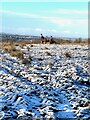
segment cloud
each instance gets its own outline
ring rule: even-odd
[[[33,33],[39,34],[43,31],[45,31],[41,28],[35,28],[23,27],[20,27],[16,28],[16,33],[23,34],[35,34]]]
[[[17,16],[24,17],[33,18],[37,18],[41,16],[35,14],[29,13],[25,13],[13,11],[7,10],[0,10],[1,15],[2,14],[5,14]]]
[[[51,22],[57,24],[59,26],[68,26],[72,25],[72,21],[73,20],[69,19],[65,18],[67,19],[63,18],[54,17],[51,19],[49,19]]]
[[[17,33],[22,34],[30,34],[31,31],[32,33],[33,29],[26,27],[27,28],[23,27],[18,27],[17,29],[16,27],[14,31]]]
[[[0,10],[0,13],[5,14],[17,16],[29,18],[35,18],[33,19],[37,18],[35,19],[41,19],[46,20],[53,23],[58,24],[60,26],[70,25],[71,23],[72,22],[68,19],[61,18],[57,17],[43,16],[37,14],[27,13],[23,13],[14,11],[4,10]]]
[[[10,0],[1,0],[1,2],[48,2],[48,0],[42,0],[44,1],[40,0],[12,0],[14,1]],[[83,1],[79,0],[72,0],[74,1],[70,0],[66,1],[68,0],[49,0],[49,2],[87,2],[88,4],[88,0],[81,0]]]
[[[65,19],[57,18],[53,18],[53,20],[49,20],[54,23],[60,27],[64,27],[67,26],[65,27],[69,26],[68,27],[72,26],[73,27],[77,27],[78,28],[79,27],[84,28],[82,27],[87,27],[88,25],[88,19]]]
[[[48,30],[40,28],[40,26],[36,28],[31,29],[29,28],[18,28],[16,32],[29,33],[31,32],[34,33],[36,32],[38,34],[44,32],[42,33],[47,34],[47,32],[51,34],[51,33],[55,34],[59,34],[59,30],[58,32],[57,27],[60,31],[61,28],[68,29],[64,31],[63,30],[64,34],[70,34],[71,36],[70,30],[73,34],[74,30],[80,31],[78,32],[84,31],[83,33],[85,32],[86,35],[88,31],[88,18],[79,19],[67,18],[68,17],[64,18],[60,17],[47,16],[39,15],[40,14],[26,13],[18,12],[14,11],[0,10],[1,15],[2,14],[6,14],[4,15],[8,14],[11,18],[13,14],[13,16],[18,16],[28,18],[39,19],[41,23],[42,21],[42,20],[49,23],[51,26],[51,22],[55,27],[53,29],[49,29],[49,25],[47,29]],[[84,12],[80,11],[79,12],[79,14],[81,14]],[[76,13],[79,11],[75,10],[77,11],[74,11],[74,13]],[[68,11],[62,11],[66,13]],[[85,10],[84,13],[85,14],[86,14]],[[72,10],[71,13],[73,13],[73,12]],[[45,27],[47,27],[46,25]],[[72,31],[73,29],[73,33]],[[18,20],[18,17],[17,18]]]
[[[79,15],[88,15],[88,10],[80,10],[70,9],[72,10],[68,9],[59,9],[55,10],[49,11],[48,12],[60,14],[71,14],[74,15],[72,14],[76,15],[74,14]]]
[[[42,32],[44,30],[40,28],[35,28],[35,31],[38,32]]]
[[[36,14],[30,13],[25,13],[13,11],[7,10],[0,10],[0,13],[3,14],[14,15],[15,16],[16,15],[17,16],[29,18],[39,19],[46,20],[50,22],[54,23],[59,26],[68,26],[76,24],[83,24],[81,25],[85,24],[85,26],[88,22],[88,20],[87,19],[89,18],[82,19],[72,19],[68,18],[70,19],[66,18],[57,17],[49,16],[44,16]],[[72,10],[58,10],[60,13],[62,11],[66,13],[70,12],[74,14],[75,13],[81,13],[79,14],[87,13],[87,11],[82,11],[74,10],[70,11]]]
[[[58,33],[58,31],[54,29],[50,29],[52,30],[47,30],[54,33]]]
[[[70,34],[72,32],[68,30],[64,30],[66,31],[63,31],[63,33]]]

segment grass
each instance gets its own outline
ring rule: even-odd
[[[16,57],[20,59],[21,61],[22,59],[22,63],[26,65],[29,64],[30,64],[32,58],[30,54],[28,57],[29,58],[24,58],[24,54],[22,50],[20,50],[16,49],[16,46],[20,46],[22,49],[24,45],[25,47],[26,43],[22,42],[18,43],[12,42],[3,42],[1,43],[0,44],[2,45],[1,49],[2,49],[6,52],[10,54],[12,57]],[[28,46],[27,48],[28,52],[30,49]]]
[[[8,45],[6,46],[13,46],[11,45],[17,46],[21,46],[19,47],[23,48],[23,46],[27,45],[25,44],[30,44],[31,46],[29,47],[33,47],[33,44],[40,44],[41,43],[40,40],[32,41],[32,42],[28,40],[29,41],[23,41],[25,40],[18,42],[0,42],[0,46],[1,48],[3,43],[3,47],[4,46]],[[56,39],[55,42],[55,44],[73,44],[84,45],[88,45],[90,42],[90,40],[83,40],[79,41],[81,40],[76,40],[72,41],[70,40]],[[47,48],[46,47],[46,49],[47,49]]]
[[[25,59],[22,60],[22,63],[26,65],[30,64],[31,60],[30,62],[30,59],[23,58]]]
[[[11,56],[16,57],[20,59],[23,59],[24,58],[23,53],[21,50],[17,50],[15,46],[15,43],[11,42],[4,42],[6,43],[2,43],[2,49],[6,52],[8,52]]]
[[[31,63],[32,58],[30,54],[28,57],[29,58],[23,58],[22,63],[26,65],[31,64]]]
[[[48,64],[50,67],[54,66],[54,63],[53,65],[50,61]]]
[[[49,50],[48,49],[50,48],[45,47],[45,49]]]
[[[64,53],[64,54],[66,58],[71,58],[71,53],[67,52]]]
[[[11,56],[19,58],[20,60],[24,59],[24,56],[22,51],[21,50],[17,50],[15,51],[11,51],[10,54]]]
[[[31,44],[29,45],[31,46],[26,48],[28,49],[26,50],[30,51],[30,48],[31,47],[33,47],[33,44],[40,44],[40,41],[30,42],[32,41],[22,41],[18,42],[0,42],[0,48],[9,53],[10,53],[10,55],[18,58],[22,60],[24,59],[24,56],[22,51],[17,49],[16,50],[16,46],[18,46],[22,48],[27,44]],[[88,41],[86,40],[87,41],[82,41],[74,40],[76,41],[62,40],[58,40],[54,43],[56,44],[60,44],[61,45],[65,44],[65,45],[69,44],[73,44],[74,45],[75,44],[85,46],[83,45],[88,45]],[[67,51],[64,55],[66,56],[64,57],[71,58],[71,54],[68,52]],[[26,61],[27,64],[28,62],[29,61],[31,60],[31,56],[29,56],[28,60],[23,60]],[[50,56],[52,55],[48,52],[45,53],[49,56]],[[45,49],[50,49],[46,47],[45,47]]]
[[[30,46],[33,47],[33,45]]]
[[[51,56],[51,53],[47,52],[45,52],[47,56]]]

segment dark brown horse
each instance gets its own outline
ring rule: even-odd
[[[41,33],[41,44],[44,43],[44,44],[49,43],[50,44],[54,43],[52,35],[51,38],[46,37],[48,36],[44,37]]]

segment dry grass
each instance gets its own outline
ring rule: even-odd
[[[23,58],[25,59],[22,60],[22,63],[26,65],[30,64],[31,60],[30,62],[30,59]]]
[[[45,52],[47,56],[51,56],[51,53],[49,52]]]
[[[29,60],[32,60],[32,58],[30,54],[28,57]]]
[[[33,42],[29,41],[25,41],[15,42],[0,42],[0,47],[1,47],[3,43],[3,46],[12,46],[12,45],[16,46],[20,46],[22,49],[24,45],[25,46],[27,44],[31,44],[31,47],[33,47],[33,44],[40,44],[42,42],[35,40],[37,41],[31,41]],[[88,44],[86,45],[90,44],[90,40],[81,41],[75,40],[76,41],[64,40],[57,40],[56,39],[55,44],[73,44],[84,45]],[[47,48],[46,47],[46,49],[47,49]]]
[[[85,45],[88,45],[89,44],[88,40],[81,41],[79,40],[75,40],[73,41],[69,40],[65,40],[61,39],[63,40],[57,40],[55,44],[62,44],[60,45],[66,44],[64,45],[68,44],[79,45],[83,45],[81,46]]]
[[[23,58],[22,63],[26,65],[32,64],[31,63],[32,58],[30,54],[28,57],[29,58]]]
[[[16,49],[16,46],[19,46],[23,48],[24,45],[25,47],[26,43],[24,42],[17,43],[13,42],[4,42],[0,43],[0,45],[2,45],[1,49],[2,49],[10,54],[11,56],[19,58],[21,61],[22,59],[22,63],[26,65],[30,64],[32,58],[30,54],[28,57],[29,58],[24,58],[24,54],[22,50],[20,50]],[[28,49],[27,47],[28,51],[30,50],[29,46]]]
[[[54,66],[54,63],[53,65],[50,61],[48,64],[50,67]]]
[[[21,50],[17,50],[16,47],[16,46],[20,46],[22,49],[23,47],[24,46],[27,44],[31,44],[30,48],[31,47],[33,47],[32,43],[35,44],[40,44],[40,42],[38,41],[34,42],[28,41],[23,41],[19,42],[0,42],[0,48],[11,54],[13,56],[15,56],[21,59],[23,59],[23,52]],[[83,45],[88,45],[88,41],[75,41],[61,40],[62,41],[57,41],[56,44],[62,44],[60,45],[67,44],[73,44],[74,45],[75,44],[85,46]],[[65,53],[66,58],[67,57],[71,57],[72,56],[68,53]],[[45,53],[50,56],[52,54],[49,53]],[[28,51],[30,50],[29,46],[28,49],[27,47]],[[49,49],[47,47],[44,49]]]
[[[25,47],[26,43],[24,42],[20,42],[19,41],[18,46],[20,46],[22,49],[24,45]]]
[[[7,52],[10,53],[11,56],[16,57],[20,59],[23,59],[24,58],[23,53],[21,50],[17,50],[16,47],[15,49],[16,43],[12,42],[5,42],[3,43],[2,44],[2,49]]]
[[[71,53],[67,52],[64,53],[64,54],[66,58],[71,58]]]
[[[33,45],[30,46],[33,47]]]
[[[50,48],[45,47],[45,49],[49,50],[48,49]]]
[[[15,51],[16,50],[14,44],[15,43],[9,42],[6,42],[2,43],[2,49],[5,50],[5,51],[10,53],[11,51]]]
[[[24,60],[23,52],[21,50],[17,50],[15,51],[11,51],[10,54],[11,56],[16,57],[22,60],[23,58]]]

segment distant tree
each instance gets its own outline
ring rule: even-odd
[[[82,38],[79,38],[78,41],[81,42],[82,40]]]
[[[75,42],[78,43],[82,42],[82,38],[77,38],[76,37]]]

